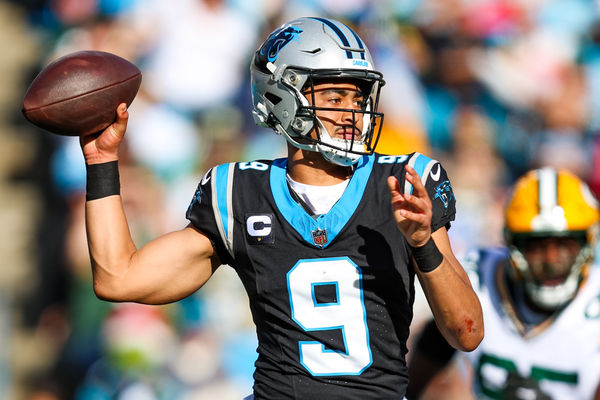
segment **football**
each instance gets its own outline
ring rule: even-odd
[[[116,118],[116,108],[121,103],[125,103],[129,106],[137,94],[142,78],[141,71],[131,62],[114,54],[100,51],[79,51],[60,57],[42,69],[32,82],[25,94],[22,107],[22,112],[26,119],[40,128],[59,135],[76,136],[83,136],[101,131],[110,125]]]

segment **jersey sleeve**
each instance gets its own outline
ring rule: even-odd
[[[199,183],[186,213],[186,217],[191,223],[195,227],[210,239],[222,263],[231,264],[233,260],[232,241],[231,241],[233,226],[228,222],[232,220],[231,195],[234,163],[221,165],[212,168],[207,172]]]
[[[433,213],[431,225],[432,233],[444,226],[449,230],[451,221],[455,220],[456,208],[456,202],[451,183],[446,171],[439,161],[430,158],[419,153],[415,152],[408,157],[406,163],[415,169],[428,192],[433,208]],[[404,193],[412,193],[413,188],[411,184],[405,179],[404,168],[400,172],[399,181],[403,187]]]

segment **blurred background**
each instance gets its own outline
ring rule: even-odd
[[[502,244],[502,209],[507,189],[522,172],[545,164],[568,169],[587,181],[597,196],[600,190],[600,24],[597,1],[588,0],[18,0],[0,0],[0,259],[0,399],[137,399],[240,399],[251,392],[256,339],[245,292],[231,268],[223,266],[201,291],[178,303],[159,307],[101,302],[93,295],[83,219],[85,195],[85,169],[77,138],[49,135],[26,122],[19,111],[25,90],[42,67],[63,54],[86,49],[110,51],[135,63],[143,72],[143,84],[133,104],[121,167],[123,199],[134,239],[139,246],[157,235],[186,226],[185,212],[202,174],[217,163],[283,156],[285,141],[269,131],[253,126],[248,67],[252,54],[269,32],[287,20],[300,16],[322,16],[339,18],[357,30],[370,47],[376,66],[386,78],[382,101],[385,123],[379,153],[400,154],[419,151],[442,162],[451,177],[457,201],[457,217],[449,234],[457,254],[471,246]],[[433,399],[465,399],[464,372],[458,367],[440,378]],[[416,302],[414,330],[429,314],[421,297]]]

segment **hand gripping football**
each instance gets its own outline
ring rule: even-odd
[[[103,130],[116,120],[116,107],[121,103],[126,103],[128,107],[135,97],[141,83],[142,74],[134,64],[114,54],[98,51],[81,51],[66,55],[54,61],[45,67],[32,82],[25,95],[22,107],[22,112],[27,120],[39,127],[56,134],[72,136],[80,136],[92,134]]]

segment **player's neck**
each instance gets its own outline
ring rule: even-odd
[[[504,305],[504,310],[512,321],[519,332],[525,337],[531,337],[538,334],[543,331],[552,324],[556,313],[541,310],[533,305],[528,299],[523,287],[520,283],[516,283],[510,275],[508,261],[505,260],[497,267],[496,272],[495,280],[500,297]]]
[[[320,153],[298,149],[293,147],[288,150],[288,159],[287,172],[294,181],[301,183],[318,186],[325,186],[337,184],[349,178],[352,174],[352,168],[336,165],[324,159]]]

